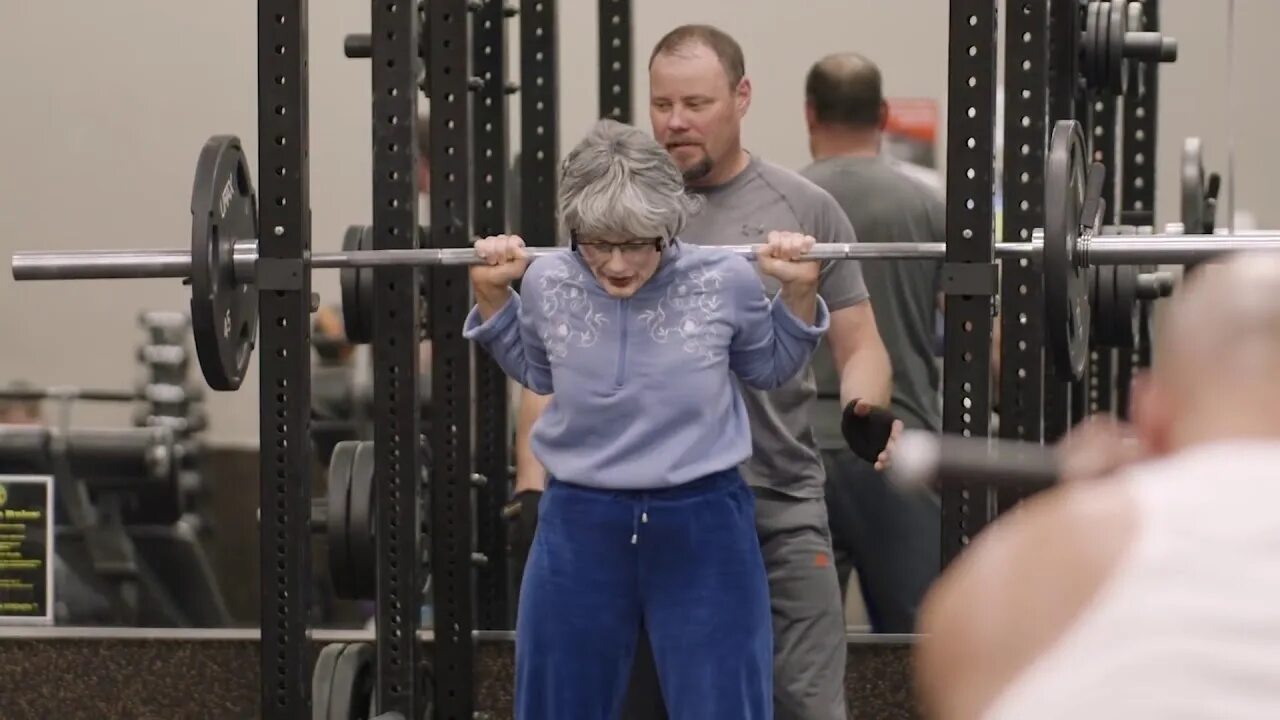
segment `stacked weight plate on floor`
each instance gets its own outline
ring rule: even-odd
[[[376,705],[376,650],[368,643],[331,643],[321,649],[313,670],[312,685],[312,720],[404,720],[398,712],[378,715]],[[423,663],[418,674],[418,696],[425,699],[424,718],[434,718],[432,669],[430,663]]]
[[[327,527],[329,570],[335,594],[345,599],[358,600],[374,599],[376,592],[376,544],[374,519],[375,493],[374,489],[375,455],[374,443],[366,441],[343,441],[336,444],[330,462],[327,501]]]
[[[368,643],[331,643],[321,649],[313,670],[312,685],[312,720],[368,720],[376,715],[375,703],[376,661],[376,650]]]

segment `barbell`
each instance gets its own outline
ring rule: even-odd
[[[18,281],[103,279],[182,278],[190,283],[192,328],[202,372],[211,388],[222,391],[237,390],[249,365],[257,329],[257,287],[279,282],[279,273],[292,270],[259,261],[257,204],[247,160],[238,137],[224,135],[210,138],[198,157],[191,201],[192,229],[190,250],[20,251],[13,255],[12,275]],[[1068,120],[1055,124],[1045,165],[1045,227],[1035,232],[1030,242],[996,243],[995,258],[1039,263],[1043,279],[1047,345],[1059,377],[1076,381],[1082,376],[1090,332],[1090,270],[1093,266],[1198,263],[1230,251],[1280,251],[1280,234],[1267,235],[1186,237],[1179,234],[1101,235],[1103,165],[1087,163],[1084,139],[1079,122]],[[481,262],[473,248],[416,248],[410,249],[356,250],[313,254],[302,262],[311,268],[466,266]],[[816,261],[946,259],[945,243],[869,243],[821,244],[801,259]],[[720,249],[753,260],[757,246],[739,245]],[[563,248],[529,247],[529,254],[535,258],[568,251]]]
[[[893,461],[885,473],[893,484],[907,490],[927,489],[970,484],[991,487],[1013,487],[1025,489],[1042,489],[1057,483],[1060,473],[1058,458],[1052,448],[1033,442],[964,437],[956,434],[942,434],[920,430],[906,430],[898,439]]]

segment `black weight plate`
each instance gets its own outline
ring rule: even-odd
[[[1091,2],[1087,5],[1083,43],[1082,72],[1088,87],[1097,89],[1101,76],[1100,65],[1102,61],[1103,53],[1099,44],[1100,2]]]
[[[375,289],[374,268],[370,267],[358,268],[358,281],[357,285],[362,318],[368,339],[364,342],[372,342],[374,322],[374,299]],[[362,228],[359,243],[359,251],[373,250],[373,226],[369,225]]]
[[[343,310],[344,332],[349,343],[356,344],[367,344],[372,340],[372,307],[364,303],[366,291],[362,292],[361,283],[367,279],[368,271],[363,268],[347,267],[340,270],[340,280]],[[345,232],[342,247],[344,251],[352,251],[364,249],[361,242],[366,226],[349,226]]]
[[[1138,295],[1138,274],[1145,271],[1139,265],[1121,265],[1115,267],[1115,304],[1123,313],[1116,317],[1112,332],[1114,347],[1130,350],[1136,347],[1139,325],[1139,314],[1142,310]],[[1117,227],[1116,235],[1137,236],[1137,227],[1130,225]]]
[[[374,505],[375,443],[370,441],[364,441],[358,446],[354,459],[349,496],[349,510],[347,530],[348,554],[351,561],[351,587],[363,599],[376,599],[376,552],[373,510]]]
[[[207,383],[215,390],[234,391],[241,385],[252,356],[258,323],[258,296],[255,284],[237,284],[233,271],[233,246],[239,240],[255,240],[258,236],[256,199],[247,161],[238,138],[231,136],[214,136],[205,144],[198,159],[191,199],[192,228],[191,305],[192,330],[202,371]]]
[[[1092,327],[1095,346],[1109,348],[1117,346],[1117,330],[1123,323],[1122,317],[1124,310],[1117,302],[1116,283],[1118,267],[1109,265],[1096,268],[1092,277],[1093,288],[1091,303],[1093,315]]]
[[[1109,90],[1113,95],[1120,96],[1125,93],[1125,76],[1126,62],[1124,58],[1124,44],[1128,23],[1128,0],[1110,2],[1106,13],[1107,17],[1107,81]]]
[[[359,599],[352,594],[352,566],[347,535],[351,480],[356,453],[360,441],[341,441],[336,444],[330,459],[327,498],[328,507],[327,526],[329,570],[336,596],[347,599]]]
[[[366,643],[351,643],[344,648],[336,663],[328,698],[328,714],[326,720],[367,720],[371,697],[375,692],[374,686],[376,675],[374,671],[376,654],[373,647]]]
[[[1100,335],[1103,331],[1099,326],[1102,319],[1105,315],[1106,294],[1104,287],[1112,276],[1109,266],[1100,266],[1092,275],[1090,279],[1090,306],[1093,312],[1093,322],[1091,328],[1093,335],[1091,341],[1095,344],[1102,344]],[[1104,226],[1103,230],[1104,234],[1109,229]]]
[[[330,699],[331,690],[334,684],[334,675],[338,660],[347,646],[343,643],[332,643],[322,647],[313,670],[311,691],[312,701],[312,720],[327,720],[330,716]]]
[[[1054,126],[1045,165],[1045,219],[1043,257],[1046,332],[1045,336],[1058,377],[1063,380],[1078,381],[1083,377],[1090,334],[1089,282],[1087,269],[1078,266],[1076,259],[1077,243],[1081,232],[1080,217],[1085,196],[1086,157],[1084,139],[1080,124],[1073,120],[1059,120]]]
[[[1205,179],[1202,141],[1197,137],[1189,137],[1184,140],[1182,152],[1181,175],[1181,218],[1184,234],[1204,234],[1206,226],[1205,217]]]
[[[1096,54],[1094,86],[1099,92],[1109,92],[1108,84],[1109,80],[1108,70],[1109,58],[1109,37],[1107,31],[1109,3],[1099,2],[1095,4],[1094,14],[1095,18],[1094,33],[1094,46]]]
[[[1080,64],[1079,71],[1085,82],[1086,86],[1093,87],[1093,66],[1095,55],[1093,47],[1094,29],[1096,13],[1094,1],[1085,5],[1085,15],[1083,27],[1081,34],[1080,54],[1079,58]]]

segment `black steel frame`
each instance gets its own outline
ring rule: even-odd
[[[417,671],[417,634],[422,596],[418,570],[422,564],[419,546],[421,472],[419,390],[420,273],[411,268],[379,268],[374,272],[373,394],[374,400],[377,502],[376,523],[377,573],[376,619],[377,665],[377,706],[381,712],[398,711],[409,717],[419,717],[423,708],[415,690]],[[418,190],[416,176],[417,63],[419,54],[420,16],[415,2],[374,1],[371,7],[373,249],[415,248],[418,240]],[[450,112],[446,103],[433,113],[432,142],[451,142],[440,120]],[[450,92],[449,79],[431,76],[432,88],[439,94]],[[433,181],[450,193],[441,175],[449,169],[442,163],[433,168]],[[439,228],[448,227],[447,213],[440,213]],[[445,563],[431,563],[437,574]],[[433,487],[448,480],[433,477]],[[431,61],[450,62],[448,55]]]
[[[997,57],[997,16],[999,0],[951,0],[948,75],[948,148],[946,193],[945,330],[943,432],[976,437],[988,436],[990,417],[990,361],[994,297],[998,284],[994,252],[993,163]],[[955,487],[942,491],[942,563],[948,564],[993,517],[993,496],[986,488]]]
[[[1010,3],[1006,17],[1003,182],[1003,242],[1031,242],[1033,229],[1043,226],[1043,173],[1048,117],[1049,14],[1046,2],[1023,0],[1019,3]],[[1038,443],[1042,439],[1043,405],[1043,316],[1042,283],[1038,270],[1027,261],[1002,263],[1001,320],[1000,437]],[[1001,512],[1026,496],[1023,490],[1003,488],[996,493]]]
[[[1050,50],[1049,75],[1049,129],[1057,120],[1078,118],[1076,100],[1080,84],[1079,57],[1080,34],[1082,25],[1081,6],[1078,0],[1050,0],[1049,46]],[[1071,419],[1071,385],[1057,378],[1051,363],[1044,363],[1043,406],[1043,440],[1047,443],[1057,442],[1069,430]]]
[[[303,272],[303,260],[310,253],[307,0],[260,0],[258,10],[259,255],[298,271],[279,275],[297,280],[284,286],[259,286],[260,449],[261,711],[264,717],[305,719],[311,715],[307,631],[311,561],[309,549],[311,484],[309,326],[311,303],[310,273]]]
[[[1102,197],[1104,201],[1102,225],[1115,225],[1117,216],[1116,170],[1117,145],[1119,141],[1118,128],[1117,98],[1104,91],[1091,98],[1092,108],[1089,125],[1086,129],[1093,160],[1102,163],[1107,169],[1103,184]],[[1109,413],[1113,409],[1115,384],[1114,370],[1116,353],[1114,349],[1097,345],[1091,340],[1087,379],[1077,387],[1086,396],[1081,398],[1082,412],[1079,417],[1094,413]]]
[[[431,498],[431,563],[433,578],[435,712],[438,717],[472,717],[475,699],[473,632],[475,628],[472,565],[472,361],[471,344],[460,339],[470,300],[466,268],[438,267],[432,269],[430,305],[433,352],[433,398]],[[431,101],[431,245],[435,247],[469,247],[472,241],[471,122],[470,84],[471,36],[467,0],[435,0],[429,3]],[[422,707],[414,707],[414,714],[405,717],[419,717]],[[412,608],[416,619],[418,610],[416,602]]]
[[[1123,114],[1124,131],[1122,143],[1123,183],[1121,188],[1120,215],[1122,224],[1140,226],[1155,225],[1155,189],[1159,63],[1144,63],[1136,66],[1126,89]],[[1132,351],[1118,353],[1116,388],[1116,414],[1123,419],[1129,418],[1131,382],[1134,370],[1150,366],[1150,302],[1144,301],[1140,312],[1137,345]],[[1145,31],[1159,31],[1159,0],[1144,0]]]
[[[557,77],[558,34],[556,26],[557,0],[522,0],[520,12],[521,81],[521,170],[520,233],[528,244],[548,246],[556,245],[558,213],[556,209],[559,153],[558,132],[558,81]]]
[[[487,353],[474,353],[476,379],[475,461],[477,474],[483,479],[476,495],[476,536],[478,552],[485,558],[476,576],[476,619],[479,629],[502,630],[513,626],[506,544],[506,525],[501,514],[510,492],[510,445],[507,379],[505,373]],[[507,200],[508,116],[506,78],[506,14],[501,0],[490,0],[475,10],[473,61],[475,74],[483,81],[476,93],[473,115],[475,186],[475,232],[480,237],[507,232]]]
[[[632,75],[631,0],[598,0],[599,23],[599,116],[627,123],[632,123]]]

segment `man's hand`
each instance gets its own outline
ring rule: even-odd
[[[1072,482],[1099,479],[1146,458],[1150,455],[1138,440],[1131,426],[1107,415],[1095,414],[1077,424],[1059,444],[1055,451],[1058,461],[1060,482]]]
[[[842,433],[851,450],[859,457],[874,465],[876,470],[884,470],[891,464],[894,447],[903,430],[903,424],[901,420],[896,419],[888,409],[872,405],[860,398],[849,403],[844,410],[842,420]]]
[[[819,279],[820,264],[815,261],[799,262],[795,260],[811,251],[816,241],[812,236],[791,232],[769,232],[767,244],[757,247],[756,256],[762,272],[780,281],[784,286],[795,285],[816,287]]]
[[[475,242],[474,249],[484,263],[471,266],[470,276],[482,319],[487,319],[499,310],[508,299],[510,283],[523,275],[529,264],[524,242],[519,236],[501,235],[483,238]]]

